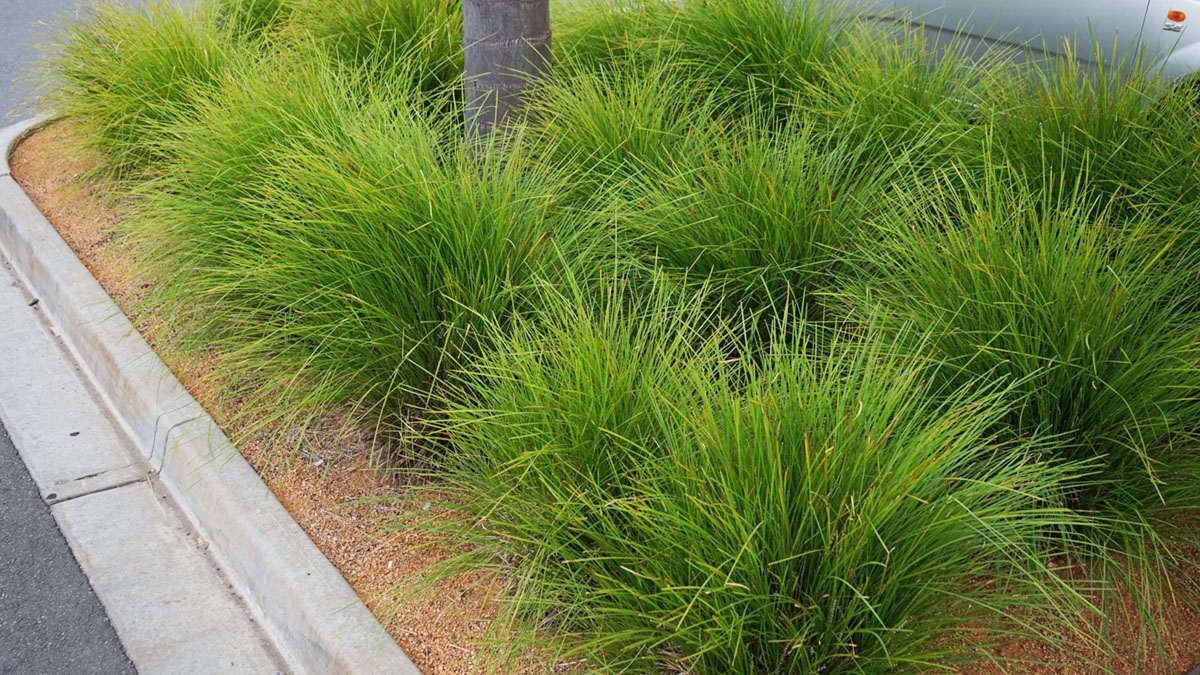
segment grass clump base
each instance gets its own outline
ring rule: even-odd
[[[132,236],[147,242],[152,273],[162,281],[154,301],[174,308],[181,339],[198,346],[218,344],[244,358],[264,392],[280,391],[310,380],[308,404],[352,403],[397,423],[406,403],[425,399],[442,372],[481,351],[487,340],[476,324],[503,320],[525,306],[525,290],[600,259],[595,227],[569,212],[553,209],[565,185],[556,173],[527,171],[519,154],[477,156],[454,140],[445,120],[425,119],[412,95],[379,92],[335,62],[322,60],[316,70],[296,69],[283,58],[265,71],[257,61],[229,71],[216,96],[197,107],[193,119],[179,124],[169,160],[145,187],[141,215]],[[347,302],[355,306],[351,316],[342,312]]]
[[[887,334],[902,336],[910,325],[926,326],[937,339],[906,346],[910,353],[934,356],[946,386],[983,380],[1010,383],[1010,401],[1003,422],[1013,437],[1053,437],[1046,454],[1054,462],[1094,461],[1102,470],[1068,486],[1063,504],[1092,518],[1087,534],[1073,553],[1122,583],[1132,583],[1129,568],[1138,579],[1135,596],[1162,597],[1168,576],[1190,575],[1188,557],[1179,557],[1179,546],[1194,551],[1196,516],[1192,486],[1200,471],[1194,422],[1200,412],[1200,329],[1195,316],[1195,251],[1174,253],[1178,242],[1161,236],[1159,221],[1142,215],[1120,223],[1108,203],[1097,201],[1081,185],[1066,199],[1054,191],[1033,194],[1022,181],[997,178],[980,187],[928,187],[948,199],[897,200],[899,211],[879,220],[878,245],[865,253],[871,278],[849,292],[855,304],[881,307]],[[1160,606],[1149,600],[1150,630],[1161,631]],[[1126,563],[1123,569],[1109,565],[1114,554]]]
[[[126,174],[147,168],[151,163],[164,157],[155,140],[170,133],[170,124],[186,114],[206,92],[221,71],[233,47],[217,27],[214,9],[206,5],[185,9],[161,0],[154,0],[139,10],[131,10],[124,3],[112,1],[98,3],[85,11],[83,20],[63,23],[48,39],[47,56],[38,69],[38,77],[49,82],[46,104],[58,114],[78,124],[89,148],[106,156],[110,173]]]
[[[476,546],[466,565],[489,565],[513,582],[510,618],[520,626],[552,626],[572,656],[588,656],[601,671],[646,670],[658,665],[696,672],[871,672],[926,667],[971,656],[947,652],[942,640],[972,621],[1000,625],[1023,608],[1053,606],[1067,596],[1040,564],[1057,549],[1048,533],[1075,518],[1057,499],[1066,479],[1091,473],[1087,463],[1045,463],[1043,443],[999,441],[995,424],[1006,414],[1002,392],[934,391],[922,366],[891,355],[879,343],[835,335],[822,345],[797,324],[795,334],[778,339],[757,364],[727,360],[720,345],[725,326],[710,324],[699,301],[661,296],[624,305],[617,291],[597,306],[567,299],[552,315],[516,327],[484,358],[462,373],[444,417],[445,432],[456,449],[437,467],[469,515],[460,534]]]

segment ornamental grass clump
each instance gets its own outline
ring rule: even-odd
[[[1077,176],[1086,175],[1090,192],[1097,198],[1110,201],[1110,208],[1121,218],[1168,210],[1180,200],[1196,204],[1198,155],[1195,137],[1194,109],[1181,105],[1181,96],[1169,94],[1165,83],[1132,55],[1112,55],[1097,46],[1091,57],[1096,64],[1094,71],[1069,58],[1054,59],[1036,69],[998,69],[989,85],[990,162],[1011,165],[1036,191],[1072,190]]]
[[[520,142],[477,155],[452,141],[444,126],[458,121],[422,118],[422,104],[406,95],[362,86],[372,78],[344,71],[332,62],[288,62],[285,57],[267,67],[255,62],[230,74],[224,88],[176,130],[175,157],[144,190],[140,217],[132,221],[133,236],[149,245],[148,271],[160,280],[151,303],[177,322],[183,343],[206,349],[218,344],[266,400],[284,390],[286,405],[351,404],[394,421],[406,403],[421,402],[443,369],[480,348],[479,321],[500,321],[523,305],[525,288],[582,264],[599,238],[571,214],[554,208],[561,185],[555,176],[533,170],[521,155]]]
[[[553,45],[556,77],[584,72],[601,72],[614,67],[652,67],[667,60],[671,55],[669,38],[674,34],[677,19],[682,10],[681,5],[665,0],[572,0],[552,6],[555,35]]]
[[[562,4],[555,13],[556,25],[562,26],[556,49],[568,74],[631,67],[649,69],[672,63],[693,77],[692,85],[735,104],[739,114],[764,114],[773,119],[783,115],[802,90],[820,81],[824,67],[836,58],[840,28],[835,3],[786,3],[769,0],[702,0],[680,4],[666,0],[587,0]]]
[[[999,171],[977,181],[934,180],[896,201],[897,210],[875,220],[876,233],[863,248],[865,279],[848,292],[857,311],[880,306],[885,328],[900,336],[906,326],[918,324],[929,331],[929,341],[910,345],[911,352],[944,364],[938,375],[951,383],[986,379],[1010,385],[1008,411],[1001,419],[1013,437],[1052,436],[1058,441],[1047,449],[1049,462],[1095,462],[1103,470],[1069,487],[1062,504],[1093,515],[1096,525],[1071,553],[1087,573],[1140,582],[1133,595],[1152,612],[1163,608],[1168,570],[1188,568],[1172,547],[1194,545],[1194,516],[1200,509],[1195,484],[1200,475],[1200,325],[1197,321],[1197,250],[1174,252],[1158,233],[1160,223],[1152,217],[1116,220],[1113,203],[1092,196],[1086,174],[1075,187],[1060,186],[1053,197],[1029,189],[1023,178]],[[1147,616],[1146,630],[1161,631],[1161,620],[1156,614]]]
[[[684,3],[669,38],[672,59],[694,73],[698,82],[711,91],[718,93],[745,114],[759,115],[770,121],[781,119],[804,91],[820,82],[826,66],[838,58],[842,22],[838,20],[838,2],[780,2],[776,0],[698,0]]]
[[[709,297],[726,318],[741,317],[769,327],[801,304],[813,310],[819,303],[816,293],[835,288],[846,243],[855,240],[860,221],[885,197],[891,181],[901,175],[902,157],[888,164],[863,153],[867,146],[843,135],[821,133],[812,121],[802,120],[776,135],[757,123],[710,127],[693,132],[695,137],[682,145],[694,150],[662,171],[643,173],[624,188],[625,205],[617,219],[625,241],[648,256],[651,263],[683,285],[713,287]]]
[[[334,2],[323,0],[293,0],[295,23],[310,34],[336,59],[349,66],[370,71],[378,70],[387,75],[399,69],[408,71],[421,91],[425,93],[439,92],[460,86],[463,70],[462,8],[460,0],[341,0]]]
[[[459,563],[492,569],[511,584],[502,633],[553,641],[600,672],[680,671],[709,673],[870,672],[929,668],[979,656],[989,643],[988,626],[1018,632],[1031,629],[1050,607],[1070,610],[1070,593],[1038,569],[1059,548],[1047,534],[1077,518],[1058,505],[1064,480],[1089,472],[1088,464],[1045,463],[1043,442],[997,439],[994,429],[1007,412],[1000,391],[932,391],[926,368],[889,354],[886,344],[802,337],[819,333],[797,325],[756,365],[726,358],[722,345],[731,328],[708,317],[705,300],[657,291],[629,301],[618,287],[604,300],[586,302],[567,291],[560,305],[501,334],[479,360],[456,374],[441,429],[453,448],[439,461],[437,491],[466,513],[447,527],[473,545]],[[970,635],[967,650],[948,637]]]
[[[189,113],[196,101],[209,92],[226,65],[232,47],[218,26],[212,6],[184,9],[167,0],[152,0],[136,11],[120,2],[102,2],[61,23],[50,36],[44,58],[36,71],[48,85],[43,104],[78,126],[81,142],[104,158],[106,169],[115,175],[132,176],[165,157],[161,141],[171,133],[171,124]]]
[[[580,197],[602,196],[601,201],[608,201],[608,190],[621,190],[633,177],[661,175],[687,163],[694,153],[692,128],[709,126],[716,113],[716,102],[701,92],[694,79],[669,66],[656,66],[644,69],[632,64],[624,64],[611,69],[558,78],[548,83],[531,108],[541,161],[571,178]]]
[[[792,113],[807,118],[823,133],[837,139],[840,144],[857,147],[855,152],[865,160],[882,164],[899,164],[915,174],[910,180],[921,180],[922,172],[939,170],[952,162],[974,160],[978,154],[977,137],[983,132],[977,71],[971,51],[964,42],[955,38],[940,46],[937,59],[930,54],[934,48],[922,29],[881,29],[877,24],[851,25],[842,31],[845,55],[826,64],[817,85],[805,88],[805,97]],[[1002,65],[985,60],[981,67],[1001,69]]]
[[[275,32],[291,18],[295,8],[290,0],[217,0],[220,23],[224,26],[235,36],[242,39],[255,39],[268,36]]]

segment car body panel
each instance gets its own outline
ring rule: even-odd
[[[1143,32],[1142,41],[1148,63],[1152,64],[1169,81],[1193,78],[1200,69],[1200,30],[1189,26],[1200,22],[1200,0],[1150,0]],[[1173,11],[1183,12],[1186,18],[1182,21],[1171,21],[1167,15]]]
[[[1088,2],[1064,0],[892,0],[850,0],[854,7],[876,17],[891,11],[891,19],[924,27],[931,47],[942,48],[956,39],[978,54],[1003,49],[1023,61],[1035,61],[1049,56],[1068,55],[1091,69],[1098,67],[1098,57],[1106,62],[1139,63],[1157,70],[1169,81],[1192,78],[1200,71],[1200,30],[1188,26],[1200,22],[1200,0],[1107,0]],[[1185,18],[1176,22],[1169,17],[1170,12],[1182,12]]]
[[[1091,60],[1093,37],[1105,52],[1122,54],[1136,47],[1144,23],[1148,0],[1118,0],[1106,2],[1078,3],[1059,0],[1006,0],[1002,2],[981,2],[977,0],[933,0],[923,3],[916,0],[896,0],[895,8],[901,15],[942,31],[978,40],[983,39],[1052,54],[1070,53],[1081,60]]]

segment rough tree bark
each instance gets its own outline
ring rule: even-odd
[[[464,28],[464,93],[466,132],[469,140],[482,140],[511,122],[525,102],[529,88],[534,85],[536,79],[548,75],[551,67],[550,48],[551,36],[549,16],[549,0],[462,0]]]

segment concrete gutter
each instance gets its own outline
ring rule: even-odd
[[[16,144],[48,119],[35,118],[0,130],[0,249],[39,300],[41,309],[61,330],[63,340],[187,520],[209,544],[209,551],[250,607],[251,614],[295,673],[328,673],[420,675],[416,668],[363,604],[339,572],[326,559],[201,406],[187,392],[10,175],[8,160]]]

